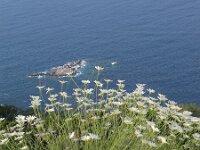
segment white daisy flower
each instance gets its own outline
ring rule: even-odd
[[[70,139],[74,138],[75,134],[75,132],[71,132],[73,133],[70,133],[69,137]]]
[[[133,107],[132,107],[128,109],[130,110],[129,111],[135,112],[138,113],[141,111],[137,108]]]
[[[100,140],[100,137],[99,136],[95,134],[89,133],[89,134],[81,137],[80,139],[83,141],[96,140]]]
[[[167,142],[166,138],[162,136],[160,136],[156,137],[163,143],[167,144]]]
[[[90,84],[90,81],[88,80],[82,80],[82,82],[85,86],[86,85]]]
[[[95,69],[99,72],[103,70],[104,70],[104,68],[99,66],[95,66]]]

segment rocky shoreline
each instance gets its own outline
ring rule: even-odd
[[[82,66],[83,68],[83,60],[78,60],[74,61],[67,63],[62,66],[55,67],[46,72],[37,72],[30,75],[30,77],[46,76],[76,76],[78,72],[78,71]]]

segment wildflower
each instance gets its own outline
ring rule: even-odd
[[[200,122],[200,118],[194,117],[192,117],[189,119],[193,122]]]
[[[75,132],[71,132],[73,133],[70,133],[69,137],[70,139],[74,138],[75,134]]]
[[[83,94],[84,93],[88,95],[89,93],[89,95],[92,94],[92,93],[94,89],[90,88],[91,89],[87,89],[83,90]]]
[[[18,141],[23,139],[23,136],[17,136],[17,138],[16,136],[14,140]]]
[[[139,95],[143,95],[144,94],[144,90],[145,84],[136,84],[136,88],[137,87],[133,93],[134,94]]]
[[[56,98],[57,96],[58,98],[58,94],[51,94],[50,97]]]
[[[59,82],[62,86],[63,85],[69,81],[59,80]]]
[[[35,87],[37,88],[41,91],[43,88],[44,90],[44,86],[39,86]]]
[[[48,108],[47,107],[46,112],[50,113],[55,111],[55,109],[53,108]]]
[[[57,99],[53,97],[49,97],[48,100],[51,102],[53,102]]]
[[[103,70],[104,68],[99,66],[95,66],[95,69],[99,72]]]
[[[68,96],[69,95],[65,92],[60,92],[59,94],[64,98],[66,99]]]
[[[47,91],[46,94],[49,93],[55,89],[53,88],[49,88],[49,87],[45,90]]]
[[[36,125],[37,130],[38,129],[41,129],[45,126],[41,123],[40,123]]]
[[[120,106],[124,104],[123,102],[112,102],[113,106],[114,105]]]
[[[124,82],[126,80],[117,80],[119,84],[120,82],[120,84]]]
[[[188,135],[184,134],[183,137],[184,138],[189,139],[190,137]]]
[[[183,111],[182,115],[183,114],[185,116],[191,116],[192,114],[192,112],[188,111]]]
[[[137,138],[142,137],[143,136],[140,130],[135,130],[135,134]]]
[[[41,102],[40,104],[41,100],[40,101],[39,97],[33,97],[32,95],[33,100],[31,102],[30,108],[31,107],[34,109],[36,109],[40,106]]]
[[[66,103],[61,106],[66,107],[70,107],[71,105],[72,104]]]
[[[141,125],[138,125],[137,128],[141,130],[145,130],[147,128]]]
[[[23,150],[28,150],[29,149],[28,146],[24,146],[20,149]]]
[[[138,108],[132,107],[128,109],[130,110],[129,111],[135,112],[138,113],[140,112]]]
[[[80,92],[82,90],[79,88],[74,88],[73,90],[76,92]]]
[[[100,89],[100,92],[103,94],[107,94],[109,91],[106,89]]]
[[[184,130],[188,132],[188,131],[192,131],[193,129],[193,127],[192,126],[188,126],[182,129],[184,129]]]
[[[132,119],[128,117],[125,117],[123,120],[123,122],[126,124],[130,124],[128,125],[133,124]]]
[[[147,114],[147,110],[145,109],[141,109],[139,113],[143,115],[146,115]]]
[[[179,107],[175,105],[171,105],[165,104],[172,110],[178,111],[182,109],[182,108]]]
[[[124,88],[125,86],[125,84],[119,83],[120,84],[116,84],[120,90]]]
[[[110,127],[111,125],[110,121],[109,123],[108,121],[105,125],[106,127]]]
[[[146,107],[145,102],[139,101],[136,102],[138,106],[145,107]]]
[[[96,120],[101,118],[98,116],[94,116],[89,119],[91,119]]]
[[[96,80],[93,82],[95,83],[97,87],[102,87],[104,85],[102,83]]]
[[[27,116],[26,118],[27,122],[31,125],[36,118],[35,116]]]
[[[154,142],[145,140],[142,140],[142,143],[149,145],[151,147],[157,147],[157,146]]]
[[[148,121],[147,120],[147,124],[151,127],[154,132],[159,132],[159,131],[158,127],[157,129],[154,122]]]
[[[3,130],[0,130],[0,135],[5,133],[7,131]]]
[[[108,79],[104,79],[104,80],[107,84],[113,81],[113,80]]]
[[[116,109],[112,111],[111,114],[112,115],[117,115],[121,113],[122,112],[117,109]]]
[[[120,89],[120,92],[124,93],[125,91],[126,93],[126,90]],[[123,86],[122,88],[124,88]]]
[[[41,98],[38,96],[34,96],[32,95],[30,96],[33,100]]]
[[[24,135],[24,132],[19,132],[13,131],[12,133],[8,133],[4,134],[5,136],[10,137],[16,136],[20,136]],[[16,127],[17,127],[17,126],[16,125]]]
[[[4,118],[0,118],[0,122],[1,122],[6,119]]]
[[[88,80],[82,80],[82,82],[85,86],[86,85],[90,84],[90,81]]]
[[[156,101],[159,100],[153,97],[149,97],[150,99],[151,100]]]
[[[149,93],[150,94],[156,93],[155,92],[155,90],[151,89],[147,89],[147,90]]]
[[[192,114],[192,112],[188,111],[183,111],[182,116],[186,118],[189,118]]]
[[[72,118],[66,118],[65,121],[67,122],[72,120]],[[74,114],[74,116],[75,116],[75,115]]]
[[[147,101],[148,104],[153,105],[155,104],[155,102],[149,99]]]
[[[61,106],[61,102],[55,102],[54,105],[57,106]]]
[[[26,120],[25,121],[25,116],[21,115],[19,115],[16,117],[16,121],[18,124],[18,126],[23,126]]]
[[[200,147],[200,144],[196,143],[194,144],[198,147]]]
[[[144,89],[146,85],[147,84],[136,84],[136,87],[139,89],[144,90]]]
[[[6,138],[2,140],[0,140],[0,145],[3,145],[8,143],[10,141],[8,140],[10,139]]]
[[[66,108],[64,109],[68,111],[74,109],[72,108]]]
[[[144,91],[137,89],[136,88],[133,92],[134,95],[143,95],[144,93]]]
[[[104,107],[108,109],[109,109],[113,108],[108,104],[105,104]]]
[[[77,103],[82,103],[84,101],[82,97],[77,97]]]
[[[86,122],[86,120],[85,119],[81,119],[81,122]]]
[[[38,133],[40,134],[35,134],[35,136],[38,136],[43,137],[51,134],[49,133]]]
[[[92,139],[96,140],[100,140],[100,137],[99,136],[95,134],[89,133],[89,134],[81,137],[81,140],[83,141],[94,140]]]
[[[171,122],[173,123],[169,125],[169,127],[171,130],[175,130],[181,133],[183,133],[183,128],[176,123],[177,122]]]
[[[80,88],[76,88],[72,90],[74,91],[73,94],[73,95],[77,97],[81,95],[80,91],[81,93],[81,89]]]
[[[161,101],[167,101],[168,100],[165,95],[159,94],[158,95],[158,99]]]
[[[162,136],[158,136],[157,138],[163,143],[167,144],[166,138]]]
[[[54,102],[57,98],[58,95],[56,94],[52,94],[54,95],[49,95],[51,96],[47,99],[51,102]]]
[[[199,133],[195,133],[192,135],[195,140],[200,141],[200,134]]]

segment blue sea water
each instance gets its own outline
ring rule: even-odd
[[[150,87],[161,93],[166,94],[168,98],[180,102],[192,102],[200,104],[200,0],[135,0],[0,0],[0,103],[5,104],[13,104],[22,107],[27,107],[29,103],[29,95],[36,95],[37,91],[35,88],[39,81],[34,78],[28,78],[27,76],[36,71],[43,71],[58,65],[61,65],[69,61],[79,59],[85,59],[88,65],[82,70],[82,74],[75,80],[90,79],[93,75],[93,66],[98,65],[106,67],[102,77],[126,80],[126,86],[129,91],[134,89],[136,83],[145,83]],[[57,78],[47,78],[42,80],[45,84],[57,87]],[[119,62],[114,66],[110,65],[113,60]]]

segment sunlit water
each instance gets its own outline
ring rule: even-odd
[[[200,0],[172,0],[162,1],[150,0],[146,1],[142,0],[101,0],[97,1],[93,0],[0,0],[0,103],[13,104],[22,107],[27,107],[29,102],[29,95],[36,95],[38,91],[34,88],[38,84],[38,80],[34,78],[28,78],[27,76],[36,71],[44,71],[48,69],[65,63],[72,60],[83,59],[87,61],[87,66],[82,70],[82,74],[75,80],[90,79],[94,77],[93,66],[97,65],[104,66],[105,70],[103,76],[109,78],[126,80],[126,88],[130,91],[134,89],[136,83],[145,83],[150,87],[161,93],[166,94],[168,98],[181,102],[194,102],[200,104]],[[57,78],[45,78],[42,82],[48,85],[58,87]],[[110,65],[115,61],[119,62],[115,66]]]

